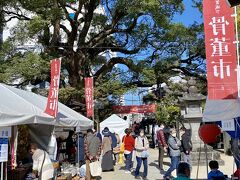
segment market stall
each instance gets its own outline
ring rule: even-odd
[[[53,141],[55,127],[80,127],[81,130],[85,130],[93,126],[93,121],[76,112],[64,105],[58,102],[58,113],[56,118],[50,116],[44,112],[46,107],[47,98],[27,91],[22,90],[9,86],[0,83],[0,97],[1,101],[0,106],[0,126],[3,130],[3,134],[8,133],[8,137],[12,136],[10,146],[11,161],[15,161],[12,165],[15,164],[16,166],[16,157],[17,141],[18,143],[17,136],[18,132],[16,127],[20,125],[27,127],[29,135],[32,141],[36,142],[40,147],[49,152],[49,153],[53,158],[56,148],[56,142]],[[11,132],[6,131],[7,127],[11,127]]]
[[[125,134],[125,132],[124,132],[126,128],[129,128],[129,126],[128,122],[124,120],[115,114],[112,115],[100,123],[100,132],[102,132],[102,130],[106,127],[108,127],[110,131],[110,132],[114,133],[112,132],[118,133],[121,139]]]
[[[239,154],[240,150],[239,146],[240,130],[240,103],[239,99],[226,99],[222,100],[207,100],[206,103],[205,109],[203,115],[203,122],[206,123],[213,123],[211,124],[206,124],[209,125],[216,125],[221,128],[221,130],[226,132],[230,135],[231,139],[231,149],[236,165],[236,172],[234,174],[237,172],[240,172],[240,156]],[[205,133],[207,134],[210,130],[212,133],[212,130],[208,129],[207,128],[208,132]],[[235,169],[235,165],[233,165],[233,169]],[[238,173],[236,176],[240,177]],[[211,132],[211,136],[215,136],[212,134]],[[213,137],[216,138],[218,137]]]

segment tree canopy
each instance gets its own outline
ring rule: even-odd
[[[8,22],[14,19],[18,19],[17,23],[11,31],[11,36],[3,43],[0,58],[0,81],[10,84],[14,84],[20,86],[24,86],[30,83],[35,85],[45,81],[49,81],[50,75],[49,61],[54,58],[62,57],[61,90],[60,98],[67,104],[71,104],[74,101],[83,101],[83,78],[90,76],[94,77],[95,87],[95,97],[101,99],[106,99],[109,95],[116,96],[123,94],[129,89],[139,87],[150,87],[155,84],[159,84],[165,82],[173,75],[180,74],[197,77],[201,81],[206,83],[205,70],[205,57],[202,25],[196,24],[186,27],[182,24],[173,22],[173,17],[184,12],[184,6],[182,0],[100,0],[40,0],[36,1],[26,0],[10,0],[8,1],[0,0],[3,7],[0,14],[4,17],[1,24],[4,25]]]

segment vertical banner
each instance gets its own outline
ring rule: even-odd
[[[205,35],[206,57],[207,61],[207,69],[208,91],[208,99],[216,100],[219,99],[233,99],[237,98],[237,94],[238,90],[237,85],[237,62],[236,51],[235,38],[234,19],[233,15],[235,11],[227,5],[226,0],[204,0],[203,3],[204,27]]]
[[[58,108],[58,95],[59,89],[60,75],[61,63],[61,59],[55,59],[51,61],[51,80],[49,92],[48,97],[47,107],[46,108],[45,113],[49,114],[51,116],[55,117],[57,116]]]
[[[87,117],[93,117],[94,115],[93,97],[93,79],[92,77],[89,77],[85,78],[85,93],[86,105]]]

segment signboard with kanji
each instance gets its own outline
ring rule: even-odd
[[[156,112],[156,108],[157,108],[155,104],[151,104],[153,105],[141,105],[125,106],[114,106],[112,107],[114,112],[114,113],[119,114],[135,114],[150,113],[154,113]]]
[[[58,108],[58,96],[59,86],[60,78],[61,60],[59,59],[55,59],[51,61],[51,80],[50,87],[49,91],[48,98],[47,106],[45,112],[51,116],[55,117],[57,116]]]
[[[8,160],[8,138],[0,138],[0,162],[7,162]]]
[[[86,103],[87,117],[93,117],[94,115],[93,97],[93,79],[92,77],[89,77],[85,78],[85,95]]]
[[[233,99],[237,98],[237,70],[236,72],[237,66],[236,49],[235,40],[234,19],[233,15],[234,13],[233,9],[228,6],[225,0],[204,0],[203,4],[204,24],[206,52],[207,66],[208,94],[208,99]]]
[[[0,127],[0,138],[7,138],[11,137],[11,127]]]

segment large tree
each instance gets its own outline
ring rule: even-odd
[[[49,81],[49,61],[51,58],[62,57],[62,77],[68,77],[70,86],[61,90],[63,94],[69,94],[66,92],[71,92],[72,96],[66,95],[65,99],[66,103],[71,99],[78,97],[83,86],[83,78],[87,76],[93,76],[95,81],[96,91],[96,95],[101,98],[106,98],[109,94],[122,94],[128,89],[134,87],[147,87],[164,82],[172,75],[182,73],[195,76],[204,81],[205,81],[204,51],[203,44],[202,28],[199,24],[188,27],[172,22],[173,17],[184,10],[182,0],[76,0],[40,0],[36,1],[26,0],[11,0],[7,1],[0,1],[4,5],[1,12],[4,16],[4,23],[13,19],[19,19],[18,23],[12,31],[11,37],[5,42],[3,51],[0,55],[3,61],[0,61],[0,80],[9,83],[17,82],[12,80],[21,79],[17,83],[21,85],[32,84],[37,84],[44,81]],[[17,48],[12,48],[20,46],[28,50],[33,47],[25,45],[30,42],[39,45],[34,47],[38,52],[27,52],[23,53]],[[109,52],[114,54],[114,56],[106,56]],[[125,65],[119,68],[117,64]],[[62,86],[65,83],[62,79]]]

